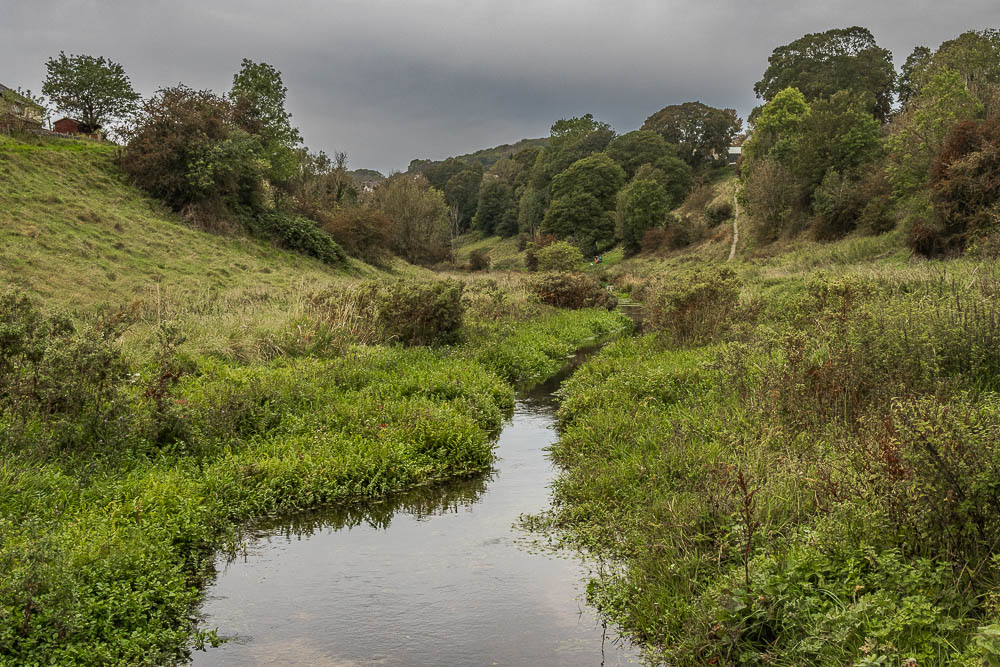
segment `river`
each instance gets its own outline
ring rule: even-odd
[[[553,394],[560,377],[522,396],[499,437],[493,470],[480,477],[419,489],[385,502],[299,514],[256,527],[244,553],[231,562],[220,556],[217,578],[206,594],[202,625],[232,639],[219,647],[193,653],[193,663],[202,666],[267,664],[364,665],[565,665],[570,666],[639,664],[636,651],[616,640],[614,630],[605,628],[583,600],[588,568],[575,553],[537,546],[537,537],[517,527],[519,516],[544,511],[549,505],[549,485],[557,472],[544,451],[556,438]]]

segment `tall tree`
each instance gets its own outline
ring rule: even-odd
[[[483,178],[481,165],[477,163],[451,176],[443,187],[446,204],[456,210],[457,216],[458,231],[462,232],[468,229],[479,204],[480,188]]]
[[[643,237],[646,231],[655,227],[664,222],[669,211],[669,195],[665,187],[659,182],[644,179],[634,181],[622,190],[618,196],[617,218],[619,230],[619,236],[622,240],[626,255],[633,255],[640,250]]]
[[[904,110],[919,91],[931,62],[932,52],[927,46],[916,46],[902,65],[898,81],[898,96]]]
[[[380,183],[372,194],[376,206],[391,220],[393,233],[392,251],[412,263],[429,264],[442,260],[448,256],[449,250],[450,227],[448,219],[448,210],[441,192],[431,187],[425,178],[408,174],[398,174]]]
[[[773,50],[762,78],[753,86],[757,96],[769,103],[778,93],[790,87],[799,89],[808,101],[828,97],[840,90],[852,90],[871,94],[871,114],[883,123],[889,118],[895,90],[895,72],[890,51],[878,46],[871,32],[866,28],[856,26],[847,28],[829,30],[821,33],[811,33]]]
[[[513,190],[507,182],[495,176],[487,176],[483,182],[479,194],[478,206],[473,223],[474,227],[489,235],[495,234],[504,237],[516,236],[518,230],[517,219],[518,211],[517,202],[514,196]]]
[[[752,161],[762,159],[774,152],[777,160],[791,159],[794,144],[803,123],[810,112],[810,108],[803,94],[796,88],[787,88],[775,95],[773,99],[761,108],[755,120],[753,135],[743,144],[744,172]]]
[[[553,200],[577,192],[587,193],[595,198],[606,211],[614,209],[617,192],[625,182],[625,172],[606,154],[596,154],[577,161],[553,179],[552,190]]]
[[[668,142],[677,146],[677,155],[694,168],[700,166],[714,155],[724,157],[734,137],[742,129],[742,121],[733,109],[718,109],[696,101],[665,107],[647,118],[641,129],[657,132]]]
[[[61,51],[58,57],[49,59],[46,63],[47,76],[43,84],[42,91],[59,111],[75,117],[80,123],[82,131],[89,132],[95,131],[114,121],[126,117],[134,111],[141,97],[133,88],[129,79],[121,65],[105,58],[86,55],[67,55]]]
[[[621,135],[610,142],[605,152],[625,170],[626,178],[631,179],[642,165],[655,163],[662,158],[676,155],[675,148],[664,139],[659,133],[649,130],[638,130]]]
[[[268,175],[272,182],[280,184],[285,183],[294,176],[297,166],[295,148],[302,140],[298,130],[290,124],[291,115],[285,108],[287,90],[282,81],[281,73],[275,67],[263,62],[259,63],[243,58],[240,71],[234,75],[230,97],[233,107],[233,117],[237,125],[250,134],[259,138],[263,146],[270,165]]]

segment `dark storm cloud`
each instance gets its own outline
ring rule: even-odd
[[[144,95],[176,82],[226,91],[242,57],[270,62],[281,70],[289,90],[289,107],[310,148],[347,151],[353,165],[386,170],[404,168],[412,157],[438,158],[529,136],[544,136],[555,119],[590,112],[622,131],[633,129],[663,105],[698,99],[712,105],[736,107],[744,117],[755,104],[752,88],[773,48],[809,32],[864,24],[900,63],[917,43],[933,47],[967,29],[1000,26],[1000,5],[994,0],[939,2],[834,1],[818,3],[770,0],[568,1],[329,0],[269,2],[235,0],[111,1],[0,0],[0,82],[37,90],[44,75],[44,59],[61,51],[107,56],[122,63]]]

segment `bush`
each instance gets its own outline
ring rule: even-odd
[[[705,207],[705,216],[709,223],[716,225],[721,223],[733,217],[733,203],[727,198],[714,200]]]
[[[671,250],[681,248],[690,245],[692,236],[691,224],[686,220],[682,220],[672,215],[668,215],[666,220],[665,227],[657,227],[645,231],[641,244],[641,249],[645,252],[655,252],[659,250]]]
[[[491,260],[487,253],[481,250],[475,250],[470,253],[467,269],[470,271],[484,271],[489,269],[491,262]]]
[[[44,315],[33,301],[19,291],[8,291],[0,296],[0,440],[20,445],[24,440],[33,440],[40,449],[47,446],[81,448],[103,443],[107,445],[114,439],[116,425],[128,415],[121,393],[121,384],[127,376],[125,363],[113,341],[121,332],[122,317],[106,318],[98,328],[78,327],[65,315]]]
[[[954,126],[932,167],[931,182],[935,212],[940,225],[941,235],[936,244],[943,252],[962,251],[969,240],[990,235],[1000,227],[1000,167],[1000,118],[980,122],[967,121]]]
[[[709,273],[697,271],[683,279],[655,284],[644,294],[647,310],[647,322],[650,327],[668,333],[678,344],[705,344],[713,341],[726,332],[737,319],[741,283],[735,273],[728,269],[723,269]]]
[[[582,274],[571,273],[549,272],[539,276],[532,281],[529,286],[532,292],[544,303],[555,306],[574,309],[581,308],[604,308],[611,310],[617,306],[617,299],[613,294],[602,288],[596,280]]]
[[[462,300],[463,284],[454,280],[418,282],[400,280],[382,285],[376,291],[378,325],[384,339],[388,341],[397,341],[407,345],[434,345],[456,343],[463,322],[464,306]]]
[[[283,248],[314,257],[329,265],[338,265],[346,262],[346,257],[340,246],[326,233],[318,228],[313,221],[297,215],[274,211],[246,217],[244,221],[245,227],[252,235],[273,241]]]
[[[537,269],[543,271],[572,271],[579,270],[584,263],[584,257],[580,250],[567,241],[557,241],[534,251],[534,255],[537,261]]]
[[[856,174],[842,175],[832,168],[825,176],[813,195],[813,209],[816,214],[816,219],[813,224],[813,233],[820,241],[840,238],[859,228],[870,234],[881,233],[891,228],[894,222],[890,210],[890,187],[882,169],[871,169],[868,176],[859,178]]]
[[[350,206],[339,209],[331,215],[321,217],[323,230],[328,234],[350,255],[373,265],[380,266],[385,265],[390,256],[388,249],[392,241],[392,224],[388,217],[376,209],[366,207]]]

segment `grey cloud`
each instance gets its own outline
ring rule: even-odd
[[[622,131],[633,129],[663,105],[697,99],[713,105],[735,107],[744,117],[756,103],[752,90],[772,48],[809,32],[856,24],[868,26],[900,63],[917,43],[935,46],[967,29],[1000,26],[1000,8],[994,0],[887,2],[852,0],[811,3],[771,0],[577,0],[494,0],[303,0],[297,1],[167,0],[0,0],[0,82],[37,90],[44,74],[43,60],[61,50],[104,55],[121,62],[143,94],[178,82],[225,91],[242,57],[267,61],[282,70],[289,93],[289,107],[310,148],[347,151],[353,166],[401,170],[412,157],[438,158],[529,136],[544,136],[555,119],[590,112]]]

